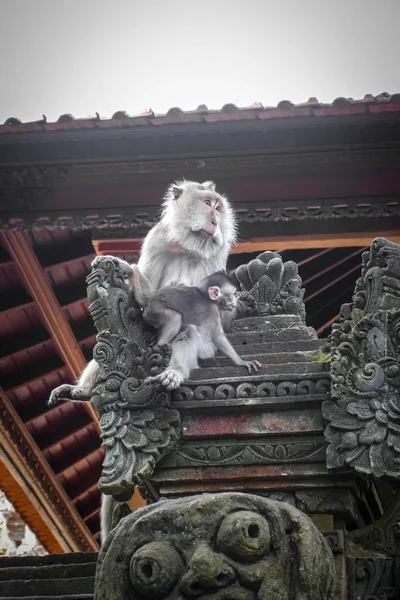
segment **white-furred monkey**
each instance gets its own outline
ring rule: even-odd
[[[163,287],[152,293],[148,280],[141,274],[137,265],[133,265],[133,289],[136,300],[144,309],[143,316],[144,321],[159,331],[158,345],[173,344],[181,339],[182,332],[186,330],[188,325],[196,325],[201,337],[211,341],[214,347],[214,351],[219,350],[231,360],[235,365],[246,367],[249,372],[258,370],[261,365],[258,361],[244,361],[236,352],[228,340],[222,328],[220,309],[234,312],[237,302],[235,294],[236,290],[236,282],[223,270],[206,277],[196,286],[188,286],[180,285]],[[148,378],[149,382],[159,380],[156,378]]]
[[[195,287],[206,276],[220,270],[225,270],[228,256],[236,237],[235,216],[227,198],[217,193],[213,182],[200,183],[188,181],[182,181],[171,185],[168,189],[164,198],[162,215],[160,220],[149,232],[145,238],[142,246],[138,264],[141,273],[148,279],[153,290],[172,284],[182,284]],[[93,359],[88,364],[75,386],[66,384],[58,387],[50,394],[49,406],[61,400],[90,400],[97,379],[98,365]],[[178,386],[188,369],[186,367],[174,380],[174,388]],[[180,347],[174,363],[181,358]],[[92,266],[97,265],[98,257],[93,261]],[[190,364],[195,364],[191,359]]]
[[[181,181],[170,186],[165,195],[161,219],[148,233],[142,245],[138,266],[141,272],[146,276],[154,290],[170,284],[180,284],[195,286],[206,276],[220,270],[225,270],[228,256],[236,237],[235,215],[227,199],[215,191],[215,185],[211,182],[199,183],[187,181]],[[176,387],[197,363],[197,355],[206,356],[212,347],[212,342],[202,339],[195,326],[191,326],[187,337],[172,345],[172,362],[162,378],[162,384]],[[61,385],[50,394],[49,405],[61,400],[90,400],[92,393],[97,381],[98,365],[93,359],[85,369],[76,385]],[[112,496],[102,495],[101,516],[102,541],[106,538],[111,528],[112,513],[116,503]],[[190,349],[194,342],[199,350]],[[99,258],[91,264],[95,267]],[[204,345],[206,351],[201,351]]]

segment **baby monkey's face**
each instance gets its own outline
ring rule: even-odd
[[[219,299],[219,303],[220,309],[232,311],[236,308],[237,302],[236,292],[236,288],[233,284],[225,283],[221,288],[221,294]]]

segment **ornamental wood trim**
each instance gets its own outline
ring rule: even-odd
[[[98,546],[89,530],[80,517],[68,496],[55,476],[34,440],[26,428],[4,391],[0,387],[0,451],[3,462],[9,473],[14,479],[16,483],[13,487],[9,478],[2,479],[2,486],[10,500],[26,519],[28,523],[45,546],[50,552],[59,551],[98,551]]]

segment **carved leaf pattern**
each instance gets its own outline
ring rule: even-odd
[[[370,252],[363,254],[362,277],[357,281],[352,304],[342,306],[340,322],[333,326],[332,334],[331,391],[332,400],[323,403],[323,414],[328,423],[325,434],[329,444],[327,451],[327,464],[331,468],[349,465],[359,471],[379,477],[384,476],[398,478],[400,471],[400,265],[400,246],[378,237],[373,243]]]
[[[243,445],[244,446],[235,445],[203,447],[197,447],[186,445],[180,448],[176,453],[178,460],[178,466],[194,464],[200,464],[207,465],[236,464],[240,463],[247,464],[257,463],[266,464],[274,464],[307,460],[319,460],[323,459],[326,445],[322,443],[316,444],[295,443],[291,444]]]
[[[305,322],[305,310],[303,301],[304,291],[301,287],[302,283],[296,263],[291,261],[283,263],[281,256],[274,252],[264,252],[246,265],[239,266],[235,273],[243,290],[248,292],[256,302],[259,315],[280,315],[284,314],[299,315]]]

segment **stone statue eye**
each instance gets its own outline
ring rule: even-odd
[[[220,550],[233,559],[245,562],[251,562],[256,560],[262,556],[270,547],[270,532],[268,523],[265,518],[257,513],[248,511],[238,511],[227,516],[223,521],[219,529],[217,536],[217,543]]]
[[[169,543],[165,542],[152,542],[142,547],[133,555],[130,565],[130,575],[133,588],[142,598],[150,600],[162,600],[170,594],[183,570],[183,563],[181,557]]]

